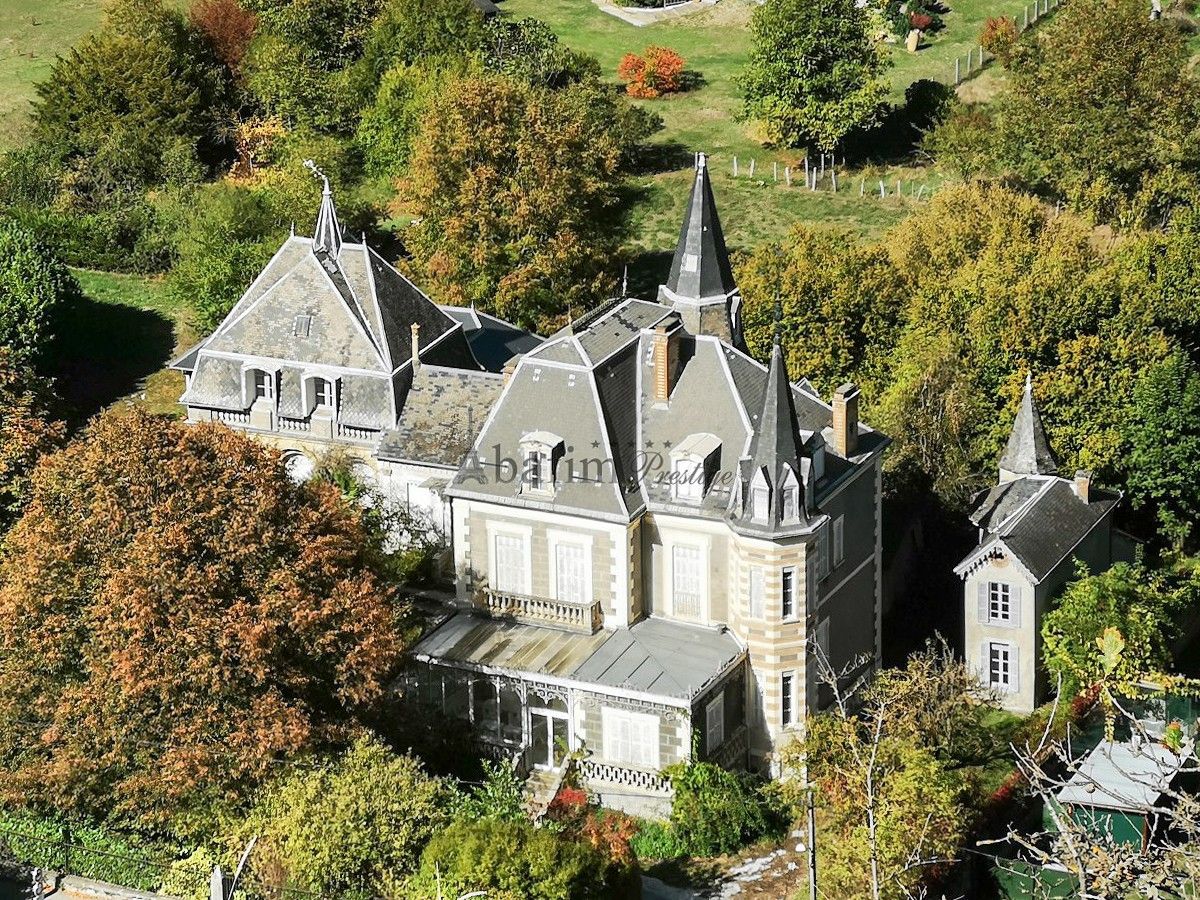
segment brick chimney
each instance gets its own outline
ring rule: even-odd
[[[651,338],[653,373],[653,401],[660,403],[668,403],[677,372],[679,361],[679,347],[681,327],[678,318],[672,318],[658,325],[655,329]]]
[[[414,373],[419,369],[420,365],[419,355],[420,347],[420,325],[415,322],[411,324],[411,353],[412,365]]]
[[[848,382],[837,388],[834,394],[832,406],[832,424],[834,449],[837,454],[847,459],[857,453],[858,428],[858,406],[859,390],[854,383]]]
[[[1075,494],[1085,503],[1090,503],[1090,484],[1092,475],[1090,471],[1084,470],[1077,470],[1074,476],[1073,487]]]

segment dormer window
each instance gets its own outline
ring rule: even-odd
[[[689,435],[675,447],[671,459],[672,495],[676,501],[696,503],[702,500],[720,466],[720,440],[714,435],[707,433]]]
[[[327,409],[333,407],[333,397],[332,386],[330,382],[323,378],[317,378],[313,380],[313,388],[314,406],[318,409]]]
[[[540,431],[526,434],[520,442],[520,459],[521,463],[520,488],[522,492],[544,494],[553,493],[556,487],[555,480],[555,471],[558,461],[562,457],[564,444],[563,439],[547,432]]]
[[[818,482],[825,477],[825,445],[823,441],[818,440],[812,452],[813,478],[814,482]]]
[[[785,521],[790,521],[798,518],[798,505],[797,503],[798,491],[794,485],[783,489],[782,494],[782,519]]]
[[[263,370],[255,369],[253,372],[253,377],[254,399],[272,399],[274,395],[274,374]]]
[[[780,487],[781,493],[781,521],[786,523],[798,521],[800,515],[799,502],[799,483],[795,474],[789,466],[785,466],[782,483]]]

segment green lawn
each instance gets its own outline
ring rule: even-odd
[[[163,369],[175,353],[191,345],[198,337],[188,320],[187,309],[168,294],[161,279],[81,270],[73,270],[86,296],[68,311],[60,332],[60,358],[59,389],[80,422],[110,404],[127,398],[157,413],[177,413],[179,408],[176,402],[183,389],[182,374]]]
[[[83,36],[98,26],[101,16],[102,0],[0,0],[0,151],[19,144],[28,132],[29,105],[34,96],[34,84],[46,77],[56,56],[64,53]]]

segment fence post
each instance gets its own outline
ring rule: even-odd
[[[785,166],[785,179],[787,186],[791,186],[791,166]]]
[[[1028,5],[1023,6],[1023,23],[1022,30],[1026,30],[1029,26]]]
[[[865,197],[865,175],[860,182],[860,198]]]
[[[955,85],[961,84],[961,59],[956,56],[955,61]]]
[[[882,198],[886,197],[886,189],[882,178],[879,182],[880,192],[880,197]]]
[[[68,875],[72,874],[71,861],[71,833],[69,824],[62,827],[62,838],[64,855],[63,862],[64,874]]]
[[[773,163],[773,181],[778,182],[778,165],[777,161]]]
[[[837,183],[837,177],[835,168],[831,167],[831,171],[832,189],[835,194],[838,190]]]
[[[733,158],[733,177],[736,178],[738,177],[738,160],[736,154]]]
[[[749,177],[753,178],[755,173],[756,159],[752,158],[750,162]]]

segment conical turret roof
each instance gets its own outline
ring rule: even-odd
[[[1023,395],[1006,449],[1000,460],[999,467],[1002,476],[1006,474],[1015,476],[1034,475],[1052,475],[1057,473],[1058,465],[1048,442],[1041,419],[1033,399],[1031,376],[1027,374]]]
[[[665,287],[675,299],[683,299],[698,303],[726,298],[737,291],[708,173],[705,153],[696,155],[695,177],[679,240]]]
[[[317,218],[312,244],[314,252],[324,252],[335,259],[339,255],[342,245],[342,231],[337,216],[328,179],[322,174],[323,186],[322,199]]]

